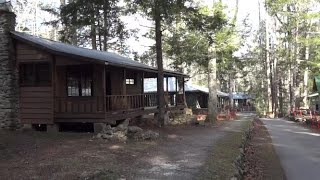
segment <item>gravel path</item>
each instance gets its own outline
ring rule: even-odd
[[[130,180],[133,179],[196,179],[218,139],[223,138],[228,132],[240,130],[243,122],[248,120],[248,118],[241,118],[241,120],[226,122],[218,127],[191,126],[167,127],[153,130],[160,132],[162,138],[156,141],[130,141],[126,143],[116,142],[110,142],[98,139],[92,139],[92,134],[68,133],[62,133],[52,134],[30,131],[0,131],[0,179],[46,179],[50,180],[63,179],[116,179],[121,178]]]
[[[135,178],[136,179],[195,179],[205,162],[210,153],[214,147],[215,143],[218,139],[223,138],[227,131],[240,131],[242,122],[248,120],[247,118],[243,118],[245,115],[250,117],[254,114],[242,114],[240,120],[230,121],[226,122],[222,127],[217,129],[215,128],[192,127],[188,130],[181,131],[168,135],[177,141],[171,141],[161,144],[154,149],[153,153],[148,154],[143,160],[147,165],[144,167],[150,167],[139,170]]]
[[[274,146],[279,157],[287,178],[289,180],[300,180],[304,179],[313,180],[317,180],[320,178],[319,174],[320,168],[320,134],[314,133],[308,129],[304,128],[293,122],[282,119],[262,119],[268,130],[272,138]]]

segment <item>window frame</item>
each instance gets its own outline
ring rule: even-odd
[[[136,83],[135,78],[126,78],[125,82],[126,80],[126,85],[135,85]]]
[[[78,65],[76,66],[68,66],[66,69],[66,93],[67,97],[93,97],[94,95],[94,79],[93,75],[94,71],[93,70],[93,66]],[[69,80],[70,74],[75,74],[75,76],[74,76],[77,82],[78,87],[77,88],[77,95],[70,95],[69,92]],[[90,82],[90,95],[83,95],[83,89],[84,87],[83,82]]]
[[[51,86],[52,84],[52,64],[49,62],[26,62],[24,63],[19,63],[19,85],[22,87],[44,87]],[[48,80],[47,82],[43,81],[40,81],[40,75],[39,73],[41,65],[47,65],[48,69],[47,70],[47,80]],[[32,68],[32,77],[31,82],[25,82],[25,78],[26,66],[32,66],[30,69]],[[41,77],[43,77],[42,75]]]
[[[125,79],[125,84],[131,86],[137,85],[137,73],[135,72],[130,72],[132,73],[127,73]]]

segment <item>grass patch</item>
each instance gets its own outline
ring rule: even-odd
[[[218,140],[212,152],[207,161],[205,166],[202,171],[202,173],[198,179],[229,179],[238,171],[234,164],[240,152],[239,148],[241,147],[245,133],[248,131],[252,124],[252,120],[247,118],[241,118],[245,120],[241,124],[240,130],[236,131],[228,131],[226,135],[222,138]]]

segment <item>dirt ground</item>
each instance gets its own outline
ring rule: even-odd
[[[1,179],[193,179],[197,177],[216,141],[224,137],[227,132],[240,128],[242,121],[230,121],[215,127],[193,126],[166,127],[162,129],[153,129],[160,132],[161,139],[154,141],[141,141],[137,142],[131,141],[126,143],[114,142],[110,142],[103,140],[93,139],[93,134],[69,133],[65,133],[49,134],[44,132],[26,131],[27,132],[19,131],[14,132],[6,131],[0,131],[0,173]]]
[[[272,140],[270,136],[268,131],[262,121],[256,118],[254,122],[254,127],[251,140],[248,146],[245,151],[245,155],[246,159],[245,158],[246,173],[244,179],[248,180],[269,179],[278,180],[282,180],[286,179],[284,172],[279,159],[272,144]]]

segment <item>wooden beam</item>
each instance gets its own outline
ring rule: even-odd
[[[142,72],[142,88],[141,93],[144,94],[144,80],[145,72]]]
[[[104,105],[103,103],[103,110],[104,114],[106,114],[106,67],[104,64],[103,69],[102,77],[103,75],[102,79],[103,83],[102,81],[103,89],[103,95],[104,93],[103,98],[104,98],[103,101]],[[107,120],[105,115],[104,115],[105,121]]]
[[[169,85],[168,80],[168,75],[166,78],[166,89],[168,94],[169,90],[169,86],[167,85]]]
[[[56,59],[54,55],[52,55],[51,68],[52,78],[51,76],[52,80],[51,78],[52,83],[51,81],[52,91],[52,117],[51,121],[54,122],[54,117],[55,113],[54,115],[55,109],[55,101],[54,101],[56,89],[55,87],[56,85],[55,80],[56,80],[55,76],[56,72]]]
[[[126,89],[126,70],[124,67],[123,72],[123,79],[122,86],[123,84],[122,90],[123,90],[122,94],[125,95],[127,94]]]

